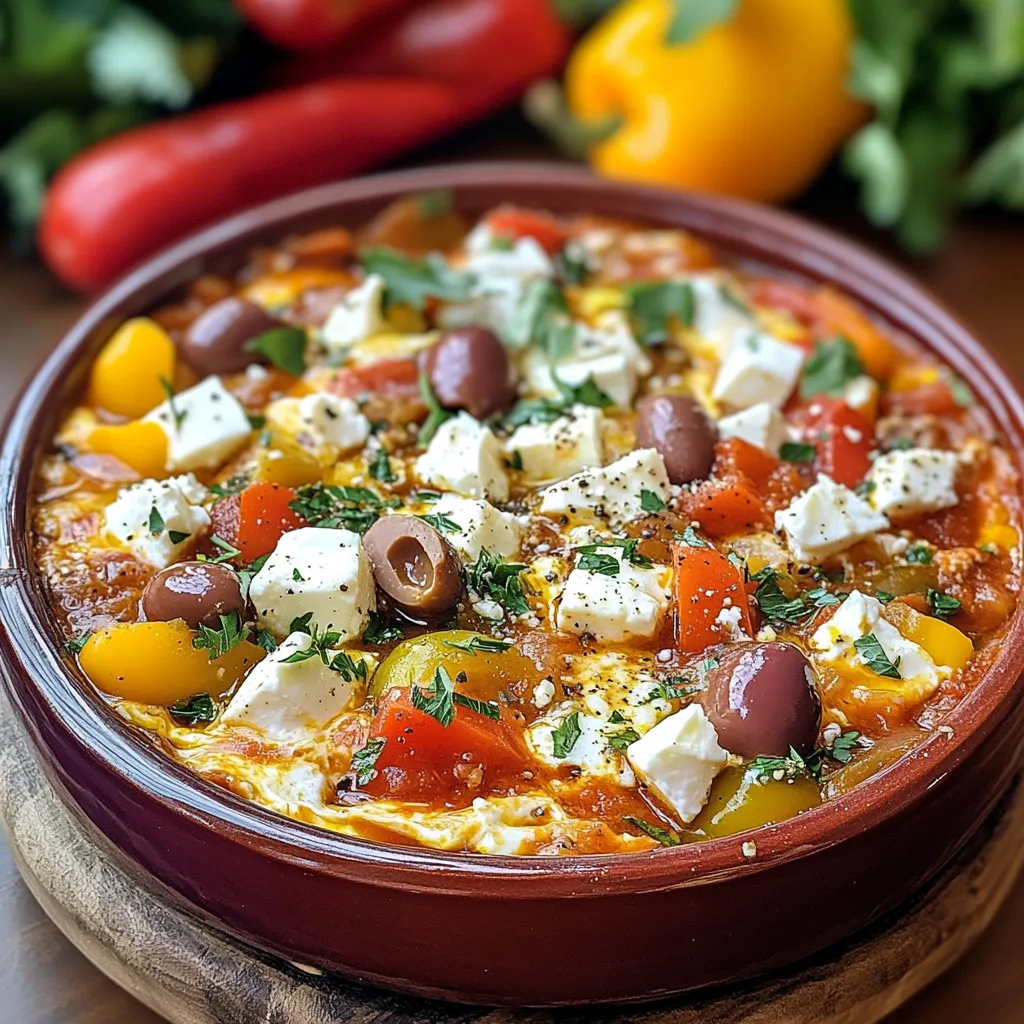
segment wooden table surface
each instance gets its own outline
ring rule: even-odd
[[[852,234],[904,265],[983,335],[1020,379],[1024,379],[1024,348],[1019,344],[1024,320],[1024,221],[1003,215],[971,218],[958,223],[943,254],[927,261],[910,261],[860,223],[846,196],[825,188],[799,204],[803,213]],[[155,1024],[159,1019],[108,981],[72,947],[42,913],[21,882],[5,843],[0,842],[0,1019],[17,1024]],[[1024,883],[1022,879],[986,937],[950,973],[889,1019],[894,1024],[957,1024],[984,1019],[985,1024],[1019,1024],[1024,1018],[1024,972],[1019,951],[1024,937]],[[79,312],[81,303],[63,292],[37,264],[17,262],[0,253],[0,410],[7,408],[20,383]],[[419,156],[418,162],[437,162],[480,155],[550,156],[514,117],[505,117]]]

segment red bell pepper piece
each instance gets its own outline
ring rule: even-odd
[[[273,551],[283,534],[303,526],[305,521],[288,507],[296,496],[295,491],[287,487],[263,481],[248,487],[240,494],[237,534],[234,543],[247,563]]]
[[[462,706],[457,707],[454,719],[446,727],[429,714],[414,707],[410,690],[395,688],[383,694],[371,728],[370,738],[385,740],[375,765],[377,774],[362,788],[374,797],[421,802],[453,802],[464,796],[510,784],[527,768],[529,759],[520,731],[504,718],[494,720]]]
[[[813,399],[807,410],[808,439],[815,444],[817,470],[848,487],[854,487],[863,480],[871,465],[869,454],[874,446],[874,427],[869,419],[840,400],[824,396]]]
[[[962,412],[950,384],[941,380],[920,385],[905,391],[892,391],[883,395],[881,404],[883,412],[888,415],[915,416],[923,415],[952,416]]]
[[[764,449],[738,438],[731,438],[715,445],[715,459],[713,473],[715,477],[723,478],[738,473],[745,475],[761,490],[765,487],[770,476],[778,469],[781,462]]]
[[[762,495],[750,478],[742,474],[731,474],[723,478],[713,478],[702,483],[691,492],[684,492],[680,499],[681,512],[700,523],[701,530],[716,539],[751,530],[770,528],[770,522]]]
[[[405,399],[413,400],[419,397],[418,371],[416,361],[411,359],[386,359],[363,366],[343,368],[333,375],[327,389],[338,396],[355,398],[368,393],[380,395],[386,398]]]
[[[675,593],[677,605],[677,641],[680,648],[687,653],[698,653],[707,647],[732,640],[732,626],[726,622],[719,621],[719,617],[733,608],[740,610],[738,625],[750,638],[753,633],[743,571],[729,561],[727,556],[713,548],[677,545],[674,550],[675,576]]]
[[[488,217],[486,222],[492,237],[501,237],[517,240],[524,237],[531,237],[551,255],[558,253],[564,246],[567,236],[565,231],[554,218],[542,213],[509,207],[497,210]]]
[[[301,50],[320,49],[338,43],[366,21],[408,4],[411,0],[235,0],[235,5],[247,20],[264,38],[286,49]]]
[[[571,47],[572,35],[567,25],[557,17],[552,0],[433,0],[420,4],[381,23],[369,25],[339,47],[286,64],[277,71],[277,80],[286,83],[306,82],[337,74],[410,76],[447,85],[459,92],[466,117],[483,114],[515,100],[531,82],[559,71]]]
[[[86,291],[103,287],[146,256],[198,228],[237,211],[302,188],[354,174],[448,130],[464,118],[462,99],[444,85],[414,79],[390,80],[338,79],[216,106],[126,132],[84,152],[61,170],[49,188],[38,231],[39,248],[51,269],[68,285]]]

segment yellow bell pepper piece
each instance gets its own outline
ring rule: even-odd
[[[319,461],[296,444],[278,437],[274,441],[274,447],[261,452],[257,461],[254,478],[255,482],[267,482],[289,487],[296,487],[320,481],[323,472]]]
[[[176,350],[173,341],[155,321],[147,318],[136,318],[123,323],[100,352],[92,366],[88,392],[88,404],[121,416],[139,419],[157,406],[166,398],[162,381],[173,381],[176,367]]]
[[[618,288],[607,286],[571,289],[568,296],[570,304],[576,313],[588,321],[593,321],[601,314],[612,310],[624,308],[626,301],[624,292]]]
[[[165,431],[156,423],[137,420],[121,425],[102,425],[94,428],[88,437],[88,447],[93,452],[113,455],[138,473],[143,478],[162,478],[167,476],[168,440]]]
[[[1016,547],[1019,542],[1019,537],[1016,529],[1008,524],[996,524],[985,525],[979,532],[977,546],[982,547],[994,546],[1009,551]]]
[[[906,639],[916,643],[923,648],[937,665],[948,666],[954,673],[967,664],[974,652],[973,643],[966,635],[950,623],[938,618],[922,614],[902,602],[893,602],[886,606],[884,617],[895,626]]]
[[[667,37],[676,6],[671,0],[625,0],[584,38],[571,58],[566,72],[566,95],[570,113],[586,125],[598,126],[619,119],[621,124],[590,149],[590,160],[599,172],[610,177],[657,182],[729,194],[764,201],[781,201],[798,193],[816,177],[838,147],[866,117],[866,108],[849,96],[845,88],[854,29],[846,0],[744,0],[734,15],[685,43],[669,44]]]
[[[264,275],[255,279],[242,290],[241,296],[267,309],[271,309],[294,302],[305,290],[326,288],[338,286],[350,287],[355,283],[355,279],[349,272],[319,267],[298,267],[293,269]]]
[[[240,644],[215,661],[210,661],[210,651],[193,648],[193,632],[182,619],[169,622],[150,622],[119,624],[97,631],[86,643],[79,656],[80,667],[97,688],[108,695],[142,703],[165,706],[204,691],[217,699],[239,681],[248,670],[266,655],[262,648],[246,641]]]

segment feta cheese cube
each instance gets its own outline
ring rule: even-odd
[[[670,497],[669,482],[663,458],[655,449],[638,449],[603,468],[587,469],[547,488],[541,494],[540,512],[544,514],[567,515],[578,519],[603,520],[613,527],[618,527],[645,514],[642,505],[642,491],[649,490],[667,505]]]
[[[450,519],[460,527],[460,532],[445,533],[445,538],[467,563],[477,562],[483,549],[507,559],[518,553],[523,528],[516,516],[496,509],[485,500],[464,498],[447,493],[439,499],[434,506],[433,511]]]
[[[760,402],[743,410],[718,420],[719,435],[723,440],[738,438],[776,455],[787,438],[786,422],[780,411],[768,402]]]
[[[878,383],[870,376],[863,374],[846,381],[843,390],[843,401],[852,408],[873,420],[877,411],[880,392]]]
[[[338,455],[363,447],[370,433],[370,423],[352,399],[318,391],[302,398],[281,398],[267,408],[267,422],[278,430],[291,434],[301,446],[332,462]]]
[[[744,336],[757,332],[757,324],[749,312],[741,307],[735,300],[731,301],[728,283],[712,275],[698,274],[688,278],[694,297],[694,314],[693,329],[717,351],[720,359],[724,358],[729,352],[737,335]]]
[[[623,548],[598,548],[597,553],[615,558],[619,566],[615,576],[576,567],[571,571],[563,589],[556,619],[557,628],[565,632],[594,635],[598,641],[613,642],[633,637],[649,637],[654,634],[669,602],[668,591],[671,585],[671,570],[664,566],[655,566],[649,569],[636,567],[623,557]]]
[[[937,665],[925,649],[902,635],[899,630],[882,616],[883,606],[876,598],[855,590],[841,604],[831,619],[820,626],[811,637],[810,645],[822,660],[830,662],[837,671],[860,684],[880,688],[900,690],[915,703],[928,699],[936,690],[941,680],[953,674],[951,667]],[[899,679],[879,675],[870,668],[868,660],[855,646],[855,641],[869,634],[873,636],[890,662],[898,668]]]
[[[505,443],[505,450],[511,457],[518,453],[524,474],[532,483],[561,479],[584,468],[599,467],[603,464],[602,428],[603,416],[598,408],[576,404],[567,413],[548,423],[534,423],[521,425]]]
[[[504,464],[504,457],[500,443],[490,429],[465,412],[441,424],[425,452],[416,462],[416,472],[423,483],[476,498],[491,498],[498,501],[506,501],[509,494],[509,483]]]
[[[798,560],[810,562],[844,551],[856,543],[889,526],[888,519],[847,487],[836,483],[829,476],[821,475],[816,483],[806,491],[792,500],[788,508],[775,512],[775,527],[784,533],[789,547]]]
[[[287,636],[295,619],[311,614],[311,622],[323,632],[339,632],[342,640],[359,636],[367,624],[369,613],[376,609],[374,581],[370,564],[358,534],[348,531],[308,527],[285,533],[263,567],[251,582],[250,597],[257,613],[257,623],[279,637]]]
[[[660,722],[627,748],[627,757],[637,775],[669,805],[684,823],[689,823],[698,815],[708,799],[713,781],[728,762],[728,753],[720,746],[715,728],[699,705],[692,704]]]
[[[206,498],[206,489],[190,474],[162,481],[148,479],[124,488],[105,511],[105,530],[126,546],[141,560],[162,569],[173,563],[210,525],[210,517],[200,503]]]
[[[792,392],[797,382],[804,360],[804,351],[798,347],[781,341],[766,333],[742,333],[737,336],[729,353],[721,364],[713,386],[712,394],[715,399],[734,409],[745,409],[762,401],[781,408]]]
[[[619,407],[630,407],[640,379],[652,373],[652,363],[633,335],[628,322],[621,310],[610,310],[599,316],[594,327],[578,323],[573,349],[556,363],[554,371],[563,383],[575,387],[582,385],[589,379]],[[523,356],[521,369],[528,393],[557,398],[560,392],[553,375],[549,354],[531,345]]]
[[[320,333],[321,341],[330,353],[340,353],[350,346],[387,329],[387,325],[382,312],[382,305],[386,284],[384,278],[378,274],[370,274],[359,285],[348,292],[330,312]]]
[[[590,776],[599,775],[610,776],[617,782],[631,786],[635,781],[620,752],[609,746],[609,737],[623,729],[622,723],[609,723],[607,714],[592,714],[564,701],[536,720],[526,733],[527,743],[537,760],[554,767],[573,765],[580,767]],[[554,733],[573,712],[578,714],[576,721],[579,728],[579,735],[564,757],[557,756],[554,749]]]
[[[202,469],[217,470],[243,446],[252,433],[252,427],[244,408],[224,386],[219,376],[212,376],[163,403],[145,417],[145,421],[158,424],[166,435],[168,442],[167,472],[186,472]]]
[[[876,458],[867,478],[871,486],[869,502],[878,511],[892,518],[917,514],[951,507],[957,504],[958,498],[955,487],[959,456],[955,452],[922,448],[913,448],[905,450],[894,450]]]
[[[375,666],[376,659],[371,655],[353,651],[350,656],[365,674],[361,678],[353,673],[349,678],[325,665],[319,655],[289,664],[288,659],[311,648],[311,636],[296,631],[253,669],[231,699],[221,718],[221,722],[254,727],[274,741],[283,742],[319,731],[351,705]],[[332,660],[341,651],[331,650],[328,657]]]

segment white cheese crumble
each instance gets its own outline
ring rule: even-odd
[[[582,469],[602,466],[603,462],[602,428],[603,416],[599,408],[577,404],[550,423],[530,423],[518,427],[505,444],[505,449],[511,459],[518,457],[524,476],[532,483],[560,480]]]
[[[890,517],[908,516],[955,506],[958,500],[955,485],[959,459],[957,453],[923,448],[912,448],[905,450],[895,450],[879,456],[872,465],[867,478],[872,487],[869,496],[870,503],[878,511]]]
[[[780,411],[769,402],[760,402],[741,411],[717,420],[719,435],[723,440],[738,438],[776,455],[787,438],[786,422]]]
[[[340,454],[362,448],[370,434],[370,423],[352,399],[318,391],[300,398],[281,398],[267,408],[267,422],[280,430],[292,435],[301,446],[331,460]]]
[[[475,563],[484,549],[507,559],[519,551],[522,529],[519,520],[515,515],[497,509],[484,499],[471,499],[452,494],[444,494],[434,505],[432,511],[451,520],[461,528],[457,531],[445,532],[445,538],[467,563]]]
[[[507,500],[509,495],[509,481],[504,465],[504,457],[500,443],[490,429],[465,412],[461,413],[441,424],[425,452],[416,461],[416,472],[423,483],[462,494],[474,498],[488,498],[501,502]]]
[[[387,325],[382,312],[382,302],[386,285],[384,278],[378,274],[370,274],[359,285],[348,292],[330,312],[320,333],[321,341],[330,353],[341,353],[350,346],[387,329]]]
[[[794,389],[804,361],[804,350],[763,333],[742,333],[737,336],[729,353],[721,364],[712,389],[712,395],[716,400],[733,409],[744,409],[763,401],[780,408]]]

